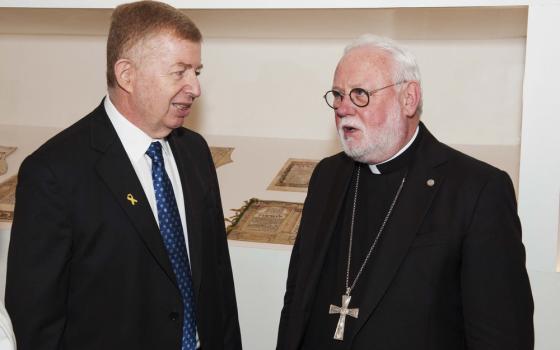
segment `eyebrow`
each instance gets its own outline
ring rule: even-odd
[[[363,89],[367,91],[370,90],[366,87],[363,86],[368,84],[352,84],[354,85],[350,85],[350,90],[357,88],[359,88]],[[334,90],[341,92],[345,92],[346,91],[342,88],[338,86],[332,86],[331,89]]]
[[[188,64],[180,62],[172,65],[172,67],[178,66],[182,68],[187,69],[194,68],[195,70],[199,70],[203,68],[203,65],[201,64],[198,66],[193,66],[192,64]]]

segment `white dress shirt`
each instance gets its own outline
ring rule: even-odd
[[[16,350],[16,342],[9,316],[2,302],[0,302],[0,350]]]
[[[165,168],[171,182],[177,204],[185,238],[186,248],[190,259],[189,246],[183,192],[179,174],[175,160],[168,141],[164,139],[153,139],[123,116],[115,107],[107,94],[104,101],[104,108],[131,162],[150,205],[155,219],[159,227],[159,221],[157,211],[157,206],[152,177],[152,160],[146,153],[151,143],[158,140],[162,145],[162,151]],[[200,348],[200,343],[197,331],[196,333],[197,343],[197,348]]]
[[[151,143],[158,140],[162,145],[162,152],[166,171],[168,175],[172,185],[180,216],[188,252],[189,250],[184,201],[183,192],[178,170],[169,143],[164,139],[153,139],[133,124],[119,112],[110,100],[108,95],[104,101],[104,106],[108,116],[132,164],[152,210],[155,220],[159,223],[157,212],[157,207],[151,172],[151,159],[146,153]]]

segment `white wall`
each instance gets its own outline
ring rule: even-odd
[[[352,38],[364,32],[373,32],[399,39],[417,55],[423,76],[425,100],[424,119],[438,137],[448,143],[486,145],[519,145],[520,137],[522,82],[524,65],[526,12],[522,9],[503,10],[441,9],[429,11],[421,10],[372,10],[193,11],[193,17],[206,35],[203,51],[204,70],[201,79],[203,94],[186,124],[205,134],[331,140],[335,138],[331,112],[321,97],[330,87],[335,66],[345,44]],[[57,127],[67,126],[93,108],[105,93],[105,40],[107,12],[77,12],[86,27],[76,27],[75,19],[45,10],[33,10],[33,16],[11,9],[4,24],[0,24],[0,124]],[[479,21],[472,32],[465,24]],[[26,20],[32,22],[27,26],[22,25]],[[16,33],[19,27],[24,34]]]
[[[0,35],[0,107],[0,124],[26,126],[63,127],[68,126],[86,114],[98,104],[106,91],[103,64],[105,60],[105,37],[47,35],[43,36],[31,35]]]
[[[206,36],[203,52],[204,71],[201,77],[204,94],[187,124],[218,143],[221,135],[252,137],[281,138],[297,150],[309,140],[330,145],[335,139],[331,112],[320,97],[330,86],[333,69],[347,39],[367,31],[390,36],[407,44],[417,55],[423,75],[425,106],[424,119],[436,136],[445,142],[485,150],[503,149],[506,166],[514,164],[511,174],[519,169],[519,201],[530,274],[536,306],[535,321],[538,350],[556,350],[560,348],[560,338],[557,334],[560,316],[560,276],[555,270],[558,264],[560,193],[558,183],[560,176],[559,145],[556,134],[560,127],[560,120],[555,114],[560,105],[555,84],[560,76],[560,45],[555,37],[560,30],[557,20],[560,16],[559,1],[535,1],[530,5],[529,20],[525,8],[388,9],[334,10],[200,10],[189,11]],[[104,50],[109,10],[41,10],[0,8],[0,130],[10,125],[64,128],[96,106],[105,92]],[[290,249],[230,243],[245,348],[262,350],[273,348]],[[242,184],[231,166],[217,169],[223,192],[239,187],[247,192],[224,196],[226,212],[251,193],[263,198],[289,200],[289,195],[272,194],[261,188]],[[5,236],[0,238],[0,253],[6,249]],[[519,153],[521,146],[521,165],[510,157]],[[263,180],[251,182],[260,186],[270,174],[260,174]],[[264,170],[272,172],[275,165],[271,163]],[[333,151],[331,145],[316,151]]]
[[[559,79],[560,45],[555,35],[560,31],[560,2],[552,1],[545,4],[536,4],[530,7],[529,16],[527,55],[525,73],[520,175],[519,200],[519,211],[524,231],[524,239],[527,252],[527,264],[532,285],[535,302],[535,319],[536,349],[560,349],[560,338],[558,331],[560,324],[560,257],[559,253],[560,243],[559,217],[560,205],[560,143],[558,139],[560,100],[557,95],[558,90],[554,85]]]

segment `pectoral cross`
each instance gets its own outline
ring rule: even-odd
[[[340,314],[339,320],[334,334],[334,339],[343,341],[344,333],[346,316],[350,316],[357,319],[359,310],[358,308],[349,309],[348,306],[351,300],[351,296],[345,293],[342,297],[342,303],[340,307],[331,304],[329,310],[329,314],[336,314],[336,313]]]

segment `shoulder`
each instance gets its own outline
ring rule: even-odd
[[[203,165],[211,171],[214,167],[209,146],[203,136],[192,130],[182,127],[180,127],[172,131],[168,139],[178,153],[177,155],[186,157],[195,164]]]
[[[443,164],[440,168],[442,172],[452,177],[456,177],[476,182],[486,182],[490,179],[507,175],[504,171],[488,163],[470,156],[447,145],[441,144],[442,149],[446,152],[448,161]]]
[[[483,194],[489,191],[493,193],[499,192],[510,198],[515,198],[515,190],[510,177],[506,172],[492,165],[468,155],[440,142],[428,132],[426,132],[418,148],[414,163],[414,169],[418,170],[420,174],[429,174],[441,178],[443,186],[440,192],[440,198],[446,198],[447,203],[461,203],[463,208],[474,207]]]
[[[336,169],[336,168],[351,165],[353,164],[353,160],[351,160],[344,152],[340,152],[333,155],[322,159],[317,165],[314,172],[320,172],[325,170]]]
[[[73,124],[52,137],[34,151],[30,156],[30,158],[50,158],[48,159],[65,158],[74,155],[91,144],[91,127],[94,119],[104,117],[99,112],[99,108],[96,109]]]
[[[433,167],[436,171],[450,179],[454,179],[460,182],[483,183],[487,182],[489,178],[494,178],[498,176],[502,176],[505,172],[492,165],[466,154],[439,141],[424,127],[424,134],[421,141],[416,158],[420,166]]]
[[[345,170],[353,168],[354,161],[347,156],[343,151],[334,155],[322,159],[315,167],[311,176],[308,187],[308,195],[317,186],[321,187],[326,184],[329,185],[333,184],[334,179],[337,174],[345,173]]]
[[[56,178],[65,179],[75,178],[80,176],[80,172],[85,169],[89,169],[91,164],[96,158],[91,146],[92,124],[96,118],[104,118],[97,108],[92,112],[52,137],[24,159],[19,171],[21,177],[25,175],[35,178],[40,178],[48,174]]]
[[[459,203],[464,208],[470,208],[473,213],[475,208],[486,203],[492,203],[494,209],[505,205],[512,208],[514,213],[516,202],[514,185],[509,175],[504,171],[492,165],[465,154],[446,145],[442,145],[444,151],[447,155],[447,161],[435,168],[438,173],[443,176],[444,184],[442,190],[442,198],[447,198],[448,203]]]
[[[174,130],[170,136],[179,144],[189,147],[193,147],[208,148],[208,145],[206,141],[203,136],[196,132],[190,129],[183,127],[181,127]]]

